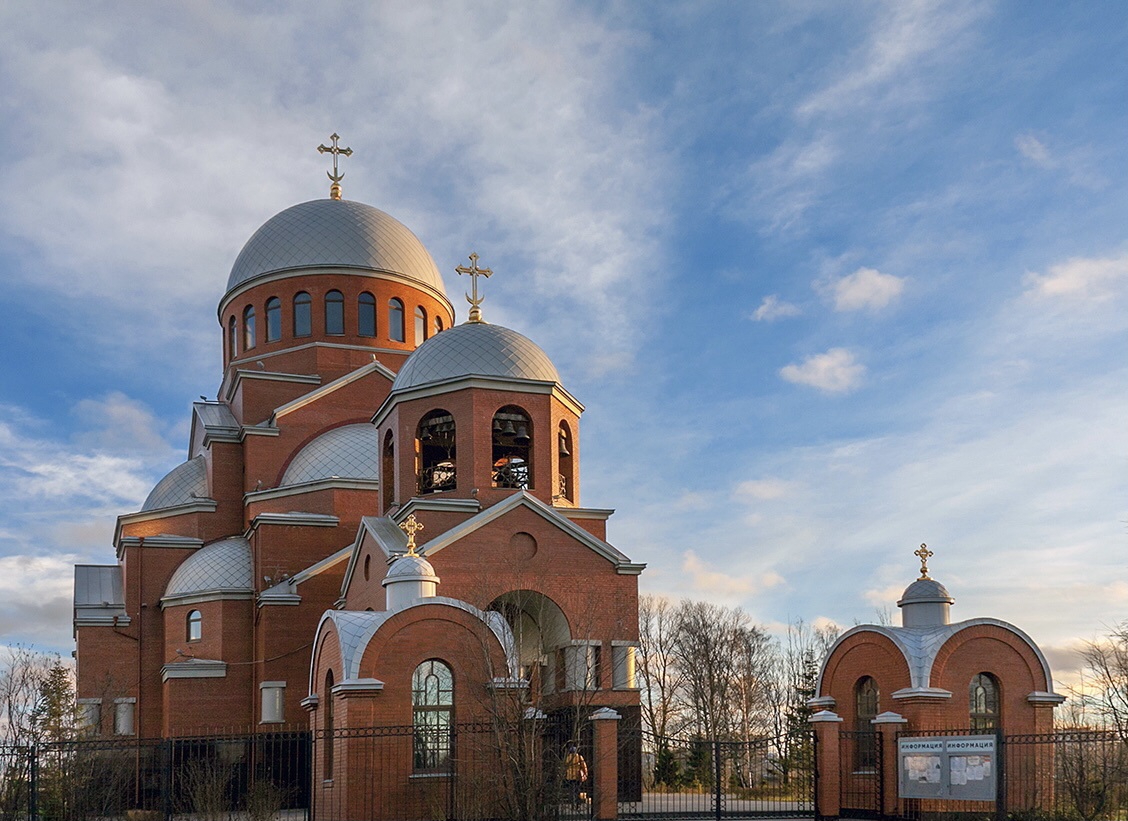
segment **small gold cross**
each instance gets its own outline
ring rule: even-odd
[[[472,285],[473,297],[466,295],[467,300],[471,306],[468,319],[469,322],[482,322],[480,306],[483,298],[479,298],[477,287],[479,276],[490,277],[493,273],[491,269],[478,267],[479,254],[472,253],[468,256],[471,262],[470,266],[461,265],[455,268],[457,273],[470,275],[472,279]]]
[[[332,183],[330,191],[330,197],[337,200],[341,200],[341,188],[340,183],[343,178],[343,173],[338,173],[338,156],[342,155],[347,157],[352,155],[353,151],[350,147],[342,148],[338,146],[339,135],[335,132],[331,136],[332,147],[323,144],[318,146],[319,153],[331,153],[333,156],[333,171],[326,173]]]
[[[917,580],[926,580],[930,578],[928,575],[927,562],[928,558],[933,556],[935,554],[928,549],[926,544],[922,543],[920,547],[921,548],[913,553],[920,558],[921,564],[921,577]]]
[[[424,529],[424,525],[417,520],[413,512],[405,521],[399,524],[399,527],[406,533],[408,538],[407,547],[407,555],[413,556],[417,555],[416,548],[415,537],[416,533]]]

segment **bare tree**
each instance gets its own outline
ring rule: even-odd
[[[1079,695],[1084,705],[1091,714],[1097,716],[1109,727],[1117,732],[1122,739],[1128,742],[1128,620],[1114,627],[1106,637],[1087,643],[1081,651],[1087,670],[1085,691]]]
[[[685,680],[681,667],[676,663],[675,650],[678,623],[676,606],[667,598],[650,594],[639,597],[639,644],[637,660],[643,722],[652,734],[663,738],[675,735],[681,730],[685,719],[683,700]]]

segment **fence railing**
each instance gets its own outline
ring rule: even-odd
[[[732,818],[812,816],[814,811],[814,768],[813,735],[806,731],[783,738],[767,738],[745,741],[663,738],[644,731],[635,731],[642,762],[639,784],[620,784],[620,794],[631,797],[618,805],[621,818]],[[632,745],[632,733],[621,734],[620,745]]]

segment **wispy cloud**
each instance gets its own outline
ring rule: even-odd
[[[1027,287],[1027,295],[1050,299],[1079,300],[1104,300],[1128,291],[1128,255],[1112,258],[1074,258],[1062,263],[1051,266],[1046,274],[1028,273],[1024,280]]]
[[[1022,156],[1036,165],[1045,168],[1054,168],[1057,164],[1046,145],[1032,134],[1022,134],[1015,138],[1015,147]]]
[[[734,497],[759,501],[780,499],[794,491],[795,487],[794,483],[776,478],[763,478],[765,479],[746,480],[737,484],[733,491]]]
[[[764,297],[760,305],[749,317],[754,321],[772,321],[782,318],[799,316],[802,312],[798,305],[781,300],[777,295],[773,294]]]
[[[829,283],[826,288],[833,296],[835,310],[841,312],[864,310],[875,312],[888,306],[902,294],[906,282],[905,278],[883,273],[873,268],[861,267],[853,273]]]
[[[764,573],[758,577],[741,576],[728,570],[715,569],[698,556],[694,551],[685,551],[681,570],[687,575],[692,588],[700,594],[705,594],[732,599],[775,587],[784,584],[784,578],[774,571]]]
[[[858,362],[852,352],[843,348],[832,348],[823,353],[809,356],[798,364],[790,364],[780,369],[780,374],[786,381],[812,387],[829,394],[847,393],[859,386],[865,373],[865,366]]]

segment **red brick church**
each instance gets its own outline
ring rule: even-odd
[[[138,511],[119,516],[114,536],[116,563],[76,566],[74,608],[78,697],[91,730],[109,736],[180,737],[226,729],[266,733],[291,724],[326,730],[379,726],[415,727],[403,764],[409,772],[434,770],[449,752],[448,727],[495,716],[501,699],[538,718],[569,720],[609,707],[627,724],[637,722],[639,698],[634,679],[638,575],[644,568],[605,540],[609,510],[580,505],[580,402],[568,392],[550,358],[528,337],[482,320],[478,257],[458,269],[474,280],[469,321],[458,325],[438,268],[419,239],[395,218],[371,206],[342,198],[337,175],[329,198],[297,204],[268,219],[237,255],[218,307],[224,370],[217,399],[194,402],[186,460],[157,483]],[[325,781],[348,766],[331,760],[316,762]]]

